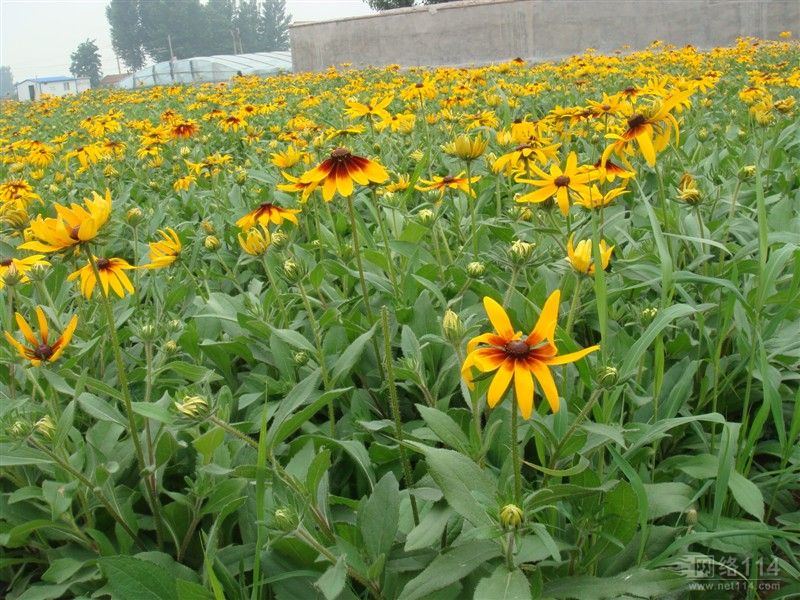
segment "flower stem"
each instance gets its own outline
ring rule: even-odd
[[[133,410],[131,397],[127,378],[127,374],[116,329],[113,311],[109,297],[101,289],[100,294],[109,330],[109,335],[116,365],[120,390],[122,394],[131,437],[133,443],[140,475],[147,471],[147,466]],[[156,529],[157,541],[159,548],[163,548],[163,527],[157,495],[153,479],[146,477],[145,484],[154,518]],[[100,283],[100,275],[95,258],[89,250],[84,249],[93,271],[96,281]]]
[[[372,192],[373,200],[379,226],[385,250],[385,254],[387,261],[387,269],[390,280],[395,296],[399,298],[399,291],[393,260],[392,252],[389,245],[389,240],[380,205],[378,202],[377,195],[373,187]]]
[[[510,437],[512,454],[512,459],[514,474],[514,496],[516,505],[521,506],[522,502],[521,462],[520,457],[518,439],[518,410],[516,405],[512,401],[511,408],[511,433]]]
[[[479,256],[478,233],[476,210],[477,198],[474,197],[474,192],[472,188],[471,175],[471,162],[466,160],[466,169],[467,187],[469,191],[467,200],[470,206],[470,210],[472,233],[473,250],[474,260],[478,262]]]
[[[384,305],[381,312],[384,341],[384,357],[391,407],[395,424],[395,431],[399,446],[399,452],[407,488],[412,486],[412,476],[411,467],[403,443],[403,433],[393,366],[391,339],[389,327],[389,309]],[[415,495],[409,491],[410,501],[415,525],[419,525],[419,515]]]
[[[331,385],[324,353],[321,330],[315,316],[307,293],[301,281],[297,283],[307,313],[314,337],[316,350],[318,355],[318,361],[322,376],[324,389],[329,392]],[[328,403],[328,413],[330,424],[330,436],[335,439],[335,412],[333,402],[331,399]]]
[[[7,294],[6,293],[7,299],[8,331],[12,331],[14,320],[14,286],[9,285],[6,286]],[[14,361],[11,361],[9,365],[9,396],[12,401],[15,400],[16,394],[16,365]]]
[[[279,289],[277,283],[273,270],[267,259],[266,254],[262,254],[262,261],[269,283],[273,290],[279,310],[281,314],[281,325],[285,326],[289,324],[288,316],[282,293],[282,290]]]
[[[568,338],[571,336],[572,328],[579,303],[582,280],[580,275],[576,273],[576,283],[573,292],[573,297],[570,306],[565,328],[565,332]]]

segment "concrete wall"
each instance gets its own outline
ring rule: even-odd
[[[781,31],[789,30],[800,35],[800,0],[463,0],[445,4],[415,7],[333,21],[294,24],[290,30],[291,46],[294,71],[314,71],[346,62],[357,66],[399,64],[403,66],[426,66],[483,64],[508,60],[517,57],[536,60],[559,58],[580,53],[590,46],[602,52],[613,52],[626,44],[635,49],[643,48],[656,39],[679,46],[690,44],[702,49],[731,45],[739,35],[775,39]]]

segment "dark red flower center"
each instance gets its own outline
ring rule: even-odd
[[[523,340],[514,340],[509,342],[503,347],[506,354],[514,358],[519,358],[517,359],[525,358],[530,353],[531,349],[529,345]]]
[[[43,343],[36,348],[33,353],[36,358],[40,360],[48,360],[53,353],[53,348],[47,344]]]
[[[0,266],[5,267],[7,267],[11,265],[13,261],[11,258],[6,259],[0,260]]]
[[[556,177],[554,181],[554,185],[558,187],[565,187],[569,185],[570,181],[570,177],[565,175],[561,175],[557,177]]]
[[[267,212],[273,209],[274,205],[271,203],[266,202],[261,204],[260,203],[259,210],[263,212]]]
[[[444,184],[450,184],[456,181],[456,178],[452,176],[449,175],[444,177],[443,178],[441,182]]]
[[[100,270],[101,270],[109,268],[110,264],[110,260],[105,258],[101,258],[97,260],[96,265],[99,271]]]
[[[634,129],[640,127],[646,123],[646,117],[640,114],[636,114],[627,121],[629,129]]]
[[[415,87],[419,89],[419,88],[423,88],[424,86],[425,85],[421,83],[417,83],[416,82]]]
[[[600,108],[604,111],[609,111],[611,110],[611,106],[607,104],[603,104]]]
[[[339,160],[344,160],[351,156],[351,152],[346,148],[338,147],[332,151],[330,155],[332,159]]]
[[[79,236],[80,226],[81,225],[78,225],[71,228],[70,233],[70,237],[75,240],[80,240]]]

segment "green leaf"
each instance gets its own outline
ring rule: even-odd
[[[48,464],[54,461],[45,453],[35,449],[16,444],[4,443],[0,443],[0,467],[22,466],[25,465]]]
[[[197,451],[205,458],[206,462],[210,461],[215,450],[224,442],[225,432],[222,428],[214,427],[191,442],[192,444]]]
[[[399,484],[393,473],[389,471],[378,482],[375,486],[372,495],[363,503],[358,512],[357,523],[362,536],[364,547],[367,551],[371,560],[375,560],[382,554],[388,554],[393,544],[397,531],[399,519]]]
[[[133,412],[144,417],[158,421],[167,424],[171,424],[175,418],[173,414],[166,408],[158,404],[142,402],[132,402]]]
[[[409,532],[406,538],[406,542],[404,548],[406,552],[411,552],[425,548],[440,540],[448,521],[453,514],[453,511],[443,503],[438,503],[430,508],[420,519],[420,523]]]
[[[455,451],[444,449],[439,449],[413,444],[413,447],[424,454],[431,476],[440,488],[445,498],[454,510],[476,526],[491,525],[493,522],[488,513],[488,508],[494,501],[496,484],[489,472],[481,468],[469,458]]]
[[[286,418],[281,422],[277,422],[277,415],[268,433],[267,444],[268,448],[272,449],[298,430],[304,424],[315,414],[330,402],[334,400],[343,393],[353,388],[341,388],[328,391],[322,394],[315,400],[296,413]]]
[[[78,403],[85,412],[99,421],[112,421],[125,427],[129,426],[127,420],[119,411],[104,400],[98,397],[88,393],[82,393],[77,399]]]
[[[455,450],[465,454],[469,454],[469,441],[460,426],[447,414],[435,408],[430,407],[420,404],[416,404],[417,409],[427,425],[441,441]]]
[[[683,483],[677,482],[662,482],[664,483],[643,484],[645,489],[648,501],[648,515],[651,520],[657,519],[668,514],[681,513],[690,507],[694,496],[694,490],[689,486]]]
[[[737,472],[732,471],[728,483],[728,487],[734,499],[740,507],[760,521],[763,521],[765,512],[763,495],[760,489],[754,483]]]
[[[115,600],[178,600],[175,580],[165,569],[152,563],[128,556],[117,556],[100,558],[98,563],[114,595]]]
[[[471,540],[435,557],[431,563],[418,575],[407,583],[400,594],[398,600],[416,600],[459,581],[487,562],[501,554],[500,546],[495,542],[488,540]]]
[[[271,327],[272,332],[279,338],[291,346],[312,353],[312,355],[316,355],[316,348],[303,336],[298,332],[294,330],[284,329],[279,329]]]
[[[343,590],[346,582],[346,565],[344,556],[340,556],[334,565],[333,565],[313,584],[320,590],[327,600],[336,600]]]
[[[376,322],[368,331],[359,336],[341,353],[331,369],[331,385],[336,385],[342,378],[348,374],[360,358],[367,343],[371,339],[375,332],[377,324]]]
[[[176,591],[178,600],[213,600],[214,596],[202,586],[196,583],[188,581],[179,578],[176,582]]]
[[[663,570],[646,570],[637,568],[612,577],[604,578],[588,576],[566,577],[550,582],[544,586],[543,597],[561,599],[600,600],[626,598],[659,598],[683,586],[686,582],[685,578],[676,572]]]
[[[475,590],[474,596],[474,600],[530,600],[532,597],[529,583],[527,577],[518,568],[510,572],[505,565],[500,565],[490,577],[481,580]]]

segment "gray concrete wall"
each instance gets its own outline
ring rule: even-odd
[[[559,58],[580,53],[590,47],[606,53],[621,49],[624,43],[635,49],[644,48],[656,39],[679,46],[690,44],[702,49],[731,45],[737,37],[746,35],[775,40],[781,31],[789,30],[800,35],[800,0],[462,0],[451,3],[400,9],[334,21],[294,24],[290,31],[293,65],[295,72],[321,70],[331,65],[350,63],[357,67],[392,64],[429,66],[483,64],[508,60],[517,57],[535,60]]]

